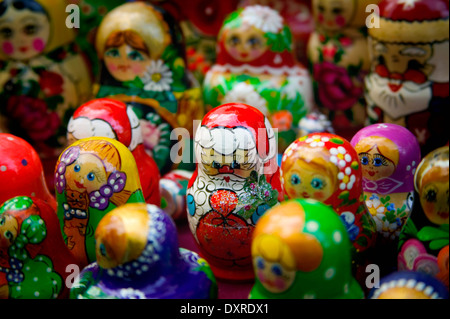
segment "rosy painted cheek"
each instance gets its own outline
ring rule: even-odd
[[[325,195],[324,192],[318,191],[320,192],[314,192],[313,197],[318,200],[320,200],[324,199]]]
[[[323,14],[319,14],[318,17],[318,21],[321,23],[325,22],[324,21],[324,15]]]
[[[264,272],[262,270],[258,270],[257,273],[257,277],[261,280],[259,281],[264,281],[265,279]]]
[[[262,53],[262,50],[251,50],[250,53],[250,57],[252,58],[256,58],[262,55],[263,51]]]
[[[237,49],[235,48],[230,48],[229,51],[230,55],[236,58],[239,58],[240,55]]]
[[[13,54],[14,50],[14,47],[12,43],[8,41],[5,41],[2,46],[3,51],[6,55],[10,55]]]
[[[45,42],[44,40],[40,38],[35,38],[32,43],[34,50],[38,52],[42,52],[44,50],[45,46]]]
[[[277,278],[275,281],[275,286],[280,290],[284,290],[285,288],[285,281],[281,278]]]
[[[346,21],[344,17],[340,15],[338,16],[337,16],[335,21],[338,26],[342,27],[346,25]]]
[[[136,75],[140,75],[144,73],[145,69],[145,67],[139,64],[132,64],[131,67],[131,71]]]
[[[109,72],[115,72],[119,69],[118,68],[115,63],[107,63],[106,65],[108,69],[109,70],[111,71]]]

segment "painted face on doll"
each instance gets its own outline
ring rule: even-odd
[[[40,54],[45,48],[49,40],[50,32],[50,23],[46,14],[42,12],[34,12],[27,9],[18,10],[11,5],[6,11],[0,19],[0,47],[4,54],[11,59],[21,61],[28,60]]]
[[[249,177],[255,166],[250,159],[248,150],[237,149],[232,155],[224,155],[213,149],[207,149],[202,154],[202,162],[205,173],[209,176],[218,178],[223,175],[225,179],[230,179],[230,176],[235,176],[239,178],[245,179]]]
[[[449,184],[448,179],[446,182],[442,181],[431,182],[425,185],[424,186],[421,193],[420,200],[421,204],[426,215],[429,220],[434,223],[440,225],[449,223]]]
[[[373,47],[373,51],[380,64],[384,64],[391,73],[397,73],[402,74],[413,67],[429,75],[433,70],[427,66],[427,61],[432,57],[432,47],[428,44],[414,44],[414,46],[401,44],[380,42],[374,41]]]
[[[267,40],[264,36],[264,32],[258,29],[253,26],[242,26],[236,29],[228,30],[224,38],[225,48],[232,57],[237,60],[243,62],[249,62],[255,60],[264,54],[264,52],[268,49],[267,44]]]
[[[81,154],[72,164],[67,166],[66,171],[66,176],[67,186],[71,189],[83,193],[85,192],[90,193],[98,189],[107,182],[107,178],[106,171],[99,168],[103,167],[103,163],[97,156],[90,154]]]
[[[287,172],[283,173],[283,175],[285,182],[285,189],[290,199],[297,198],[312,198],[322,202],[328,199],[335,191],[336,180],[336,176],[326,173],[314,164],[308,163],[301,159],[298,159]]]
[[[396,167],[393,161],[387,157],[381,154],[381,153],[376,146],[367,151],[359,153],[360,163],[361,161],[362,167],[363,177],[369,180],[379,180],[390,176],[395,172]]]
[[[10,247],[14,242],[19,230],[19,227],[18,222],[14,216],[4,214],[0,216],[0,249],[6,249]]]
[[[104,55],[104,61],[107,68],[111,75],[117,80],[122,82],[127,81],[131,81],[138,77],[143,76],[151,61],[148,49],[141,37],[134,32],[128,32],[118,32],[111,34],[106,43],[106,49]]]
[[[356,0],[314,0],[313,4],[316,20],[325,30],[332,31],[337,31],[349,24],[351,20],[354,13],[356,4]]]
[[[269,291],[275,293],[280,293],[287,290],[291,286],[294,281],[295,277],[295,270],[291,270],[287,268],[283,267],[282,263],[277,262],[273,262],[266,260],[261,256],[257,256],[254,261],[255,265],[255,271],[256,275],[264,287]]]

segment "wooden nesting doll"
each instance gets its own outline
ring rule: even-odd
[[[146,152],[142,138],[142,132],[139,119],[134,112],[131,107],[120,101],[106,98],[92,100],[82,105],[75,111],[68,124],[67,135],[69,145],[78,140],[94,136],[101,137],[103,136],[116,139],[127,147],[132,153],[135,159],[139,172],[141,186],[146,202],[155,205],[160,206],[161,200],[159,185],[160,177],[159,169],[153,158]]]
[[[414,179],[414,183],[415,189],[419,196],[421,209],[414,210],[414,212],[408,220],[400,235],[400,245],[401,249],[398,256],[398,269],[405,270],[422,271],[439,278],[443,278],[448,288],[448,263],[445,267],[445,258],[448,261],[449,229],[449,147],[445,146],[435,150],[424,157],[417,168]],[[440,260],[438,260],[438,256],[442,252]],[[447,258],[444,257],[447,250]]]
[[[250,298],[257,299],[364,299],[364,293],[352,274],[352,268],[351,243],[344,225],[339,217],[332,208],[317,200],[305,199],[295,199],[284,202],[267,211],[257,224],[253,235],[252,246],[252,256],[256,277],[256,281],[250,293]]]
[[[260,4],[258,5],[263,5],[268,6],[278,11],[284,18],[291,29],[295,46],[295,53],[298,60],[306,66],[308,62],[307,55],[307,44],[310,36],[314,29],[315,24],[312,13],[311,0],[243,0],[239,2],[241,7]]]
[[[313,0],[312,4],[316,27],[310,38],[308,45],[308,55],[310,63],[310,71],[314,80],[315,99],[321,111],[327,114],[338,134],[350,139],[353,134],[365,124],[366,116],[364,94],[364,78],[370,68],[370,61],[368,52],[366,18],[367,20],[366,5],[378,3],[380,0]]]
[[[99,86],[96,94],[98,98],[107,97],[120,100],[133,107],[141,123],[144,146],[156,161],[162,176],[184,160],[180,168],[194,168],[193,159],[182,159],[170,154],[177,154],[175,147],[190,149],[194,146],[191,138],[185,138],[178,142],[171,138],[172,129],[182,130],[178,136],[185,134],[192,136],[194,120],[200,121],[204,114],[201,89],[186,66],[183,38],[176,21],[168,13],[157,7],[144,2],[131,2],[117,7],[106,15],[99,27],[96,40],[96,48],[102,67]]]
[[[163,176],[160,181],[161,203],[161,208],[170,216],[176,221],[181,220],[186,220],[187,217],[186,212],[187,207],[186,198],[186,194],[189,181],[192,177],[193,173],[192,171],[184,170],[174,170]]]
[[[414,203],[414,174],[421,160],[420,146],[415,137],[409,130],[399,125],[386,123],[371,125],[360,130],[352,139],[351,143],[358,153],[362,167],[364,196],[366,204],[377,225],[378,236],[378,240],[385,243],[396,242],[401,231],[411,213]]]
[[[77,259],[82,268],[95,260],[95,245],[94,232],[101,218],[115,207],[129,203],[146,203],[141,187],[136,161],[128,148],[117,140],[105,137],[91,137],[79,140],[72,144],[63,152],[58,160],[55,172],[56,197],[58,205],[57,213],[64,239],[67,245]]]
[[[58,156],[65,147],[65,131],[67,123],[75,108],[88,99],[91,95],[91,80],[88,65],[74,42],[76,30],[66,27],[66,7],[68,3],[63,0],[2,0],[0,4],[0,112],[7,120],[9,132],[26,140],[38,151],[42,161],[48,185],[53,187],[53,170]]]
[[[349,237],[354,247],[354,265],[357,271],[361,272],[357,277],[359,281],[364,274],[364,267],[358,267],[366,264],[370,259],[376,238],[376,225],[364,202],[362,184],[362,169],[357,152],[348,141],[338,135],[326,133],[314,133],[297,139],[283,154],[281,166],[282,174],[281,180],[286,194],[289,199],[300,198],[310,198],[318,200],[332,207],[341,218],[347,229]]]
[[[61,234],[58,219],[53,208],[43,200],[35,197],[17,196],[6,201],[0,208],[0,298],[21,299],[44,299],[65,298],[69,297],[69,290],[65,280],[72,273],[67,271],[67,266],[76,266],[77,262],[65,244]]]
[[[380,286],[372,289],[368,297],[370,299],[449,299],[449,294],[446,288],[442,283],[431,276],[420,272],[404,271],[399,271],[382,278],[380,282]]]
[[[188,219],[191,231],[194,236],[200,250],[200,254],[208,261],[216,277],[233,280],[252,280],[254,275],[251,264],[251,238],[254,226],[265,211],[283,199],[276,157],[277,146],[273,130],[267,118],[258,110],[251,106],[239,103],[229,103],[216,108],[206,114],[195,136],[195,155],[198,160],[197,168],[188,185],[187,194]]]
[[[44,177],[44,173],[42,164],[37,152],[28,142],[21,138],[7,133],[0,133],[0,205],[9,199],[18,196],[28,196],[40,198],[45,201],[56,211],[56,200],[48,188]]]
[[[423,156],[437,148],[444,146],[448,142],[447,121],[450,115],[448,106],[449,102],[449,0],[411,0],[407,1],[397,0],[383,0],[379,5],[379,27],[369,29],[371,58],[371,65],[370,74],[366,78],[366,97],[370,123],[390,122],[407,127],[417,138],[421,146]]]
[[[206,75],[203,87],[205,104],[207,110],[226,103],[243,103],[258,108],[269,120],[273,128],[277,130],[279,154],[283,152],[286,147],[297,138],[299,121],[313,108],[314,101],[311,81],[308,70],[296,60],[292,47],[292,35],[290,29],[278,12],[266,6],[254,5],[239,9],[228,16],[219,33],[218,37],[216,62]]]
[[[215,279],[207,262],[196,253],[179,247],[176,227],[172,219],[158,207],[150,204],[127,204],[113,210],[103,217],[95,232],[97,261],[89,265],[81,272],[79,282],[71,288],[71,298],[85,298],[98,299],[102,298],[135,299],[206,299],[217,297],[217,287]]]

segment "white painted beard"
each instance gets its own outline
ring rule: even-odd
[[[369,106],[377,106],[383,110],[387,115],[394,119],[398,119],[408,115],[426,110],[432,97],[432,82],[428,81],[422,84],[418,84],[411,81],[402,82],[402,81],[382,77],[375,73],[373,73],[365,77],[366,93],[366,97]],[[400,88],[394,92],[391,88],[392,87]]]

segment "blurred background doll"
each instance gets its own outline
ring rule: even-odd
[[[37,150],[41,158],[49,188],[53,188],[53,169],[60,152],[64,149],[66,140],[64,131],[68,120],[77,106],[87,100],[91,95],[91,79],[87,63],[75,44],[75,31],[67,27],[65,22],[67,15],[65,11],[68,2],[57,0],[5,0],[0,2],[0,113],[8,119],[8,132],[26,139]]]

